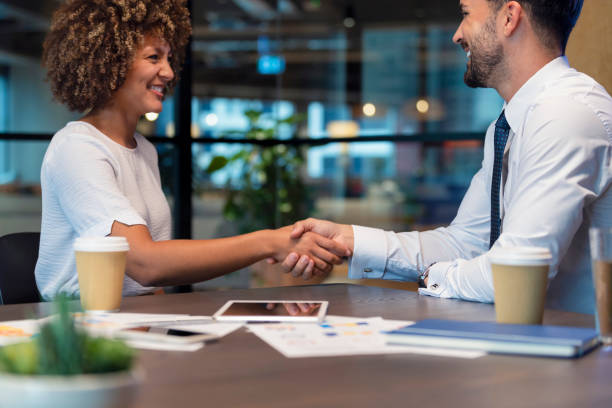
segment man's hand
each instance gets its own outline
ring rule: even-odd
[[[291,233],[291,238],[298,239],[305,233],[312,232],[332,240],[349,249],[344,255],[346,257],[351,256],[354,246],[354,238],[352,226],[344,224],[338,224],[328,221],[310,218],[296,222]],[[294,277],[302,275],[306,279],[310,278],[313,268],[309,268],[310,260],[304,255],[300,256],[296,253],[292,252],[286,257],[282,263],[282,267],[286,273],[291,272]]]
[[[322,276],[326,276],[330,272],[334,265],[342,263],[344,257],[350,254],[349,249],[339,241],[330,239],[310,231],[305,231],[295,238],[291,237],[292,227],[288,226],[279,229],[272,232],[277,238],[274,240],[276,249],[272,260],[268,260],[269,263],[279,262],[285,259],[290,259],[295,258],[295,263],[299,269],[300,273],[293,276],[298,276],[302,275],[305,280],[310,279],[313,275]]]

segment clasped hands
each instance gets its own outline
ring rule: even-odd
[[[282,228],[283,231],[289,231],[289,238],[288,253],[284,256],[277,256],[268,259],[268,263],[275,263],[280,262],[285,273],[291,272],[294,277],[302,276],[305,281],[314,276],[327,276],[332,270],[334,265],[341,264],[345,258],[352,255],[354,245],[353,232],[351,225],[338,224],[328,221],[310,218],[295,223],[294,225]]]

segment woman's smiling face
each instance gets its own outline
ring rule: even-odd
[[[172,55],[170,47],[165,40],[151,35],[145,35],[141,47],[136,51],[124,83],[114,94],[111,99],[111,104],[120,107],[125,113],[132,113],[138,117],[149,112],[161,112],[164,95],[166,91],[166,86],[174,77],[174,73],[171,67],[170,62]]]

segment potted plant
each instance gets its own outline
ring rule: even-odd
[[[227,183],[228,193],[223,210],[224,218],[237,224],[239,232],[244,233],[267,228],[275,228],[290,224],[307,216],[313,207],[300,169],[305,160],[299,146],[290,144],[275,144],[271,143],[246,145],[230,157],[220,155],[213,157],[206,170],[209,175],[229,166],[234,166],[232,174]],[[296,125],[305,119],[304,115],[295,114],[283,119],[268,119],[261,111],[249,110],[245,112],[248,122],[248,127],[244,135],[246,139],[269,141],[273,142],[279,126],[288,125]],[[229,132],[230,135],[243,132]]]
[[[231,156],[218,155],[213,157],[205,171],[209,175],[221,170],[230,168],[227,184],[227,194],[223,209],[224,218],[235,224],[239,233],[248,233],[256,230],[286,226],[309,216],[313,207],[313,202],[307,186],[304,182],[302,170],[304,159],[301,146],[290,143],[275,143],[279,127],[297,125],[305,120],[306,116],[302,114],[294,114],[283,119],[271,118],[259,110],[247,110],[245,114],[248,124],[246,132],[238,131],[227,132],[226,136],[243,135],[246,139],[263,141],[263,143],[247,144]],[[303,280],[280,273],[277,267],[261,262],[251,267],[252,284],[256,286],[273,286],[297,284],[304,284]],[[321,279],[317,278],[309,283],[320,283]]]
[[[126,345],[118,340],[90,336],[82,330],[76,327],[68,309],[68,302],[64,299],[55,303],[59,313],[50,318],[41,326],[38,334],[33,336],[30,341],[5,346],[0,349],[0,407],[43,407],[48,408],[59,407],[66,408],[79,407],[98,408],[127,407],[135,394],[138,381],[137,376],[131,368],[135,353]]]

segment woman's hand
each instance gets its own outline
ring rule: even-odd
[[[290,236],[293,238],[300,238],[304,233],[313,232],[327,238],[339,243],[348,248],[347,254],[343,255],[347,257],[352,255],[354,244],[353,230],[351,225],[338,224],[328,221],[309,218],[295,223]],[[286,273],[291,272],[294,277],[302,275],[307,272],[305,263],[304,256],[300,257],[293,253],[282,260],[282,267]]]
[[[327,275],[335,265],[343,263],[343,257],[350,255],[350,251],[345,245],[341,243],[309,231],[302,234],[297,238],[291,238],[290,234],[293,227],[289,226],[273,231],[277,236],[277,248],[273,257],[276,262],[281,261],[289,257],[293,257],[300,266],[304,280],[308,280],[314,275]]]
[[[288,302],[283,302],[281,303],[289,315],[294,316],[300,315],[305,316],[309,316],[314,314],[313,312],[320,307],[321,303],[297,302],[298,303]],[[269,303],[265,306],[267,310],[273,310],[277,305],[277,303]]]

